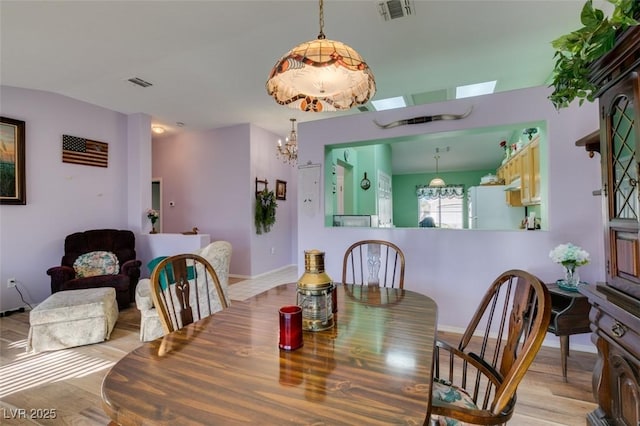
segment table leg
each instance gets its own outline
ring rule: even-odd
[[[558,336],[560,340],[561,358],[561,362],[563,378],[566,383],[567,381],[567,358],[569,354],[569,335]]]

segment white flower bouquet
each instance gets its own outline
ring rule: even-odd
[[[153,224],[156,222],[159,217],[159,212],[153,209],[148,209],[146,212],[147,217],[152,223]]]
[[[556,263],[566,266],[572,265],[579,266],[585,265],[589,263],[589,253],[580,247],[570,243],[561,244],[556,247],[549,253],[549,257]]]

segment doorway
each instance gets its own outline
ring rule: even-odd
[[[343,214],[348,215],[353,214],[355,205],[354,200],[354,188],[353,167],[347,163],[341,163],[339,160],[336,166],[336,205],[334,214]]]
[[[162,233],[163,231],[163,216],[161,208],[162,206],[162,178],[153,178],[151,184],[151,191],[152,199],[151,208],[155,210],[159,213],[159,217],[157,223],[157,232]]]

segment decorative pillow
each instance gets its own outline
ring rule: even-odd
[[[106,251],[96,251],[92,252],[86,253],[76,259],[73,265],[76,274],[76,278],[80,278],[104,275],[114,275],[119,273],[119,263],[118,259],[114,253]]]

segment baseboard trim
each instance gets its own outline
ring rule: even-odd
[[[17,313],[21,313],[26,311],[25,307],[20,307],[12,310],[8,310],[0,312],[0,317],[7,317],[11,315]]]
[[[297,268],[297,265],[293,264],[289,264],[291,265],[286,265],[279,268],[262,273],[257,275],[251,276],[244,275],[238,274],[231,274],[227,275],[231,278],[242,279],[244,280],[255,279],[261,278],[270,274],[276,273],[293,267]]]

